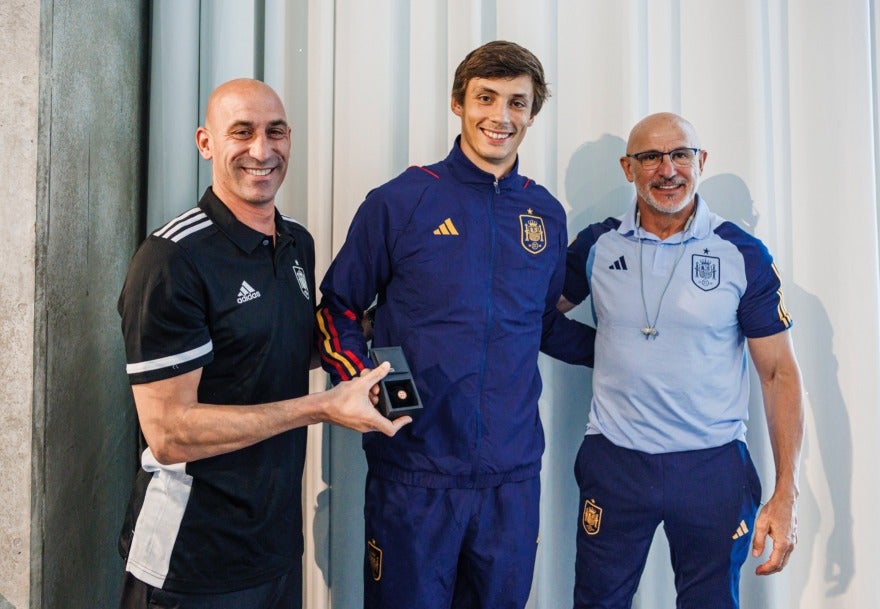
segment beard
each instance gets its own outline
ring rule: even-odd
[[[648,187],[638,193],[645,202],[653,209],[660,213],[672,215],[680,212],[688,206],[694,199],[695,185],[691,185],[689,189],[689,184],[686,180],[675,179],[673,180],[657,180],[648,185]],[[679,188],[669,192],[674,192],[677,196],[674,198],[668,198],[664,196],[659,197],[655,196],[655,188],[674,185]]]

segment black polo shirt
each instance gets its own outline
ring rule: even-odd
[[[203,368],[197,396],[202,403],[249,405],[302,396],[308,392],[308,370],[314,338],[314,240],[304,227],[276,212],[276,241],[240,223],[209,187],[196,208],[184,213],[150,235],[134,256],[118,303],[126,349],[128,374],[132,385],[164,379]],[[301,478],[305,454],[306,429],[298,428],[239,451],[184,464],[162,466],[147,448],[120,547],[127,556],[127,570],[150,585],[188,592],[224,592],[256,585],[284,573],[302,553]]]

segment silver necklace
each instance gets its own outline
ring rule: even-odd
[[[640,331],[644,335],[646,340],[651,339],[656,339],[659,333],[656,327],[658,321],[663,300],[671,282],[675,271],[683,255],[685,249],[684,245],[685,235],[693,220],[696,210],[689,217],[682,231],[681,238],[679,244],[679,250],[665,285],[658,300],[656,313],[653,322],[650,319],[646,302],[644,285],[642,245],[643,239],[639,232],[640,226],[640,210],[637,210],[636,219],[636,232],[638,236],[639,248],[639,255],[640,285],[643,307],[645,314],[646,325]]]

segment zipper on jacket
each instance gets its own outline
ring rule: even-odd
[[[479,464],[479,449],[482,439],[482,413],[485,397],[485,379],[489,344],[493,321],[493,302],[496,238],[496,226],[494,216],[494,209],[495,197],[490,194],[487,209],[487,214],[489,222],[490,236],[489,285],[486,291],[487,297],[487,323],[481,360],[479,390],[479,404],[476,415],[476,442],[475,451],[474,474],[478,474]],[[493,183],[494,193],[500,195],[500,187],[497,177]]]

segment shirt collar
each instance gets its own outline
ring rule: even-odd
[[[238,247],[245,252],[250,253],[260,246],[267,235],[253,229],[239,221],[225,204],[216,196],[211,187],[208,187],[198,205],[221,231]],[[285,235],[290,233],[279,212],[274,209],[276,234]]]
[[[705,200],[699,194],[695,194],[696,208],[694,219],[684,236],[684,240],[705,238],[711,233],[711,213]],[[618,232],[625,236],[633,237],[637,236],[636,218],[637,208],[637,201],[635,198],[630,208],[621,218],[621,223],[618,228]],[[642,236],[646,237],[649,235],[642,230]]]

